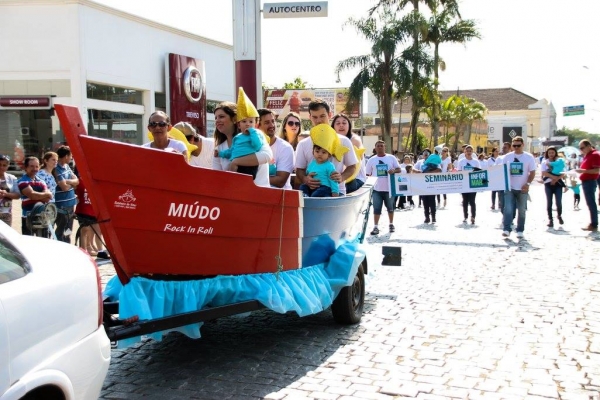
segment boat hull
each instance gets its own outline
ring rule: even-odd
[[[57,104],[56,111],[91,201],[120,280],[125,284],[132,276],[165,275],[204,276],[250,274],[296,269],[301,267],[319,239],[325,238],[336,246],[343,240],[357,240],[370,197],[370,188],[365,188],[355,195],[337,199],[304,199],[299,191],[257,187],[250,176],[224,171],[217,171],[188,165],[182,155],[87,136],[78,109]]]

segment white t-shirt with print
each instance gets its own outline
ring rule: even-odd
[[[516,154],[512,152],[502,156],[502,164],[508,165],[509,180],[511,189],[516,190],[520,190],[527,182],[529,173],[537,168],[535,159],[529,152],[524,152],[521,154]]]
[[[458,161],[457,164],[456,169],[459,171],[471,171],[475,169],[473,168],[481,168],[479,160],[475,159],[468,160],[466,157]]]
[[[390,154],[387,154],[381,157],[376,155],[370,158],[367,163],[366,170],[367,175],[374,176],[378,178],[374,186],[374,190],[379,191],[388,192],[390,191],[388,170],[392,169],[401,168],[396,157]]]

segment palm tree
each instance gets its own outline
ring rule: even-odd
[[[355,27],[358,32],[372,43],[371,52],[365,55],[351,57],[339,62],[335,71],[339,80],[339,76],[342,71],[359,67],[360,70],[350,85],[348,92],[348,103],[345,109],[350,109],[362,98],[362,94],[365,89],[369,88],[378,99],[379,112],[382,118],[382,135],[388,149],[392,149],[391,128],[392,119],[391,112],[393,87],[399,76],[407,76],[409,70],[402,57],[396,57],[400,44],[408,38],[411,26],[406,25],[411,21],[397,20],[388,7],[382,7],[377,18],[372,16],[357,20],[351,18],[345,23]]]
[[[453,95],[445,101],[444,108],[450,113],[452,122],[455,127],[455,131],[453,147],[453,151],[457,152],[461,131],[463,134],[463,142],[467,144],[470,140],[470,134],[473,122],[483,120],[488,109],[481,103],[471,98],[464,96]]]
[[[434,90],[437,94],[439,83],[439,69],[445,70],[445,63],[440,59],[439,52],[439,47],[441,43],[464,43],[474,38],[481,38],[476,28],[476,24],[474,20],[462,20],[461,18],[456,0],[448,0],[444,2],[439,0],[434,2],[432,7],[430,6],[432,13],[427,25],[427,30],[424,34],[424,42],[434,46]],[[440,103],[434,99],[431,119],[433,131],[434,142],[434,146],[438,145]],[[445,4],[439,12],[441,3]],[[457,18],[459,19],[457,22],[453,23]]]

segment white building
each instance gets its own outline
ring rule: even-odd
[[[103,136],[138,144],[148,141],[146,123],[152,111],[166,109],[165,59],[170,52],[203,60],[205,64],[206,96],[209,110],[218,101],[235,101],[235,72],[232,46],[195,35],[98,4],[88,0],[0,0],[0,90],[0,154],[23,153],[40,157],[43,153],[64,141],[58,120],[52,111],[52,104],[65,104],[78,106],[91,135]],[[23,146],[22,152],[15,148],[17,142]],[[21,99],[32,101],[14,101]],[[31,107],[37,103],[40,107]]]

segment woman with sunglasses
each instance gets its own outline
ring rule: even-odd
[[[20,195],[17,183],[17,177],[7,172],[10,162],[10,158],[4,155],[0,155],[0,220],[6,223],[7,225],[12,226],[12,200],[19,199]]]
[[[257,186],[270,187],[269,172],[268,164],[273,156],[269,143],[265,140],[261,148],[255,153],[233,159],[233,161],[227,158],[219,157],[218,153],[229,149],[232,145],[234,137],[240,133],[237,122],[237,104],[230,102],[222,102],[216,108],[214,112],[216,129],[214,135],[215,140],[214,155],[212,169],[224,171],[229,171],[232,162],[239,166],[258,166],[254,182]]]
[[[143,144],[142,147],[151,148],[173,152],[182,154],[187,158],[187,149],[184,143],[169,137],[168,132],[172,127],[169,116],[164,111],[155,111],[149,118],[148,128],[153,136],[153,141]]]
[[[332,118],[331,127],[340,135],[345,136],[352,141],[355,152],[360,149],[364,149],[361,139],[358,135],[352,133],[352,125],[350,120],[345,114],[337,114]],[[359,165],[357,165],[358,172],[356,173],[355,178],[348,182],[346,182],[346,193],[349,194],[357,190],[364,185],[367,177],[366,174],[366,164],[363,151],[363,153],[359,160]]]
[[[289,112],[285,117],[282,124],[279,136],[284,140],[291,144],[295,151],[299,140],[299,135],[302,129],[301,119],[298,113],[294,112]]]

